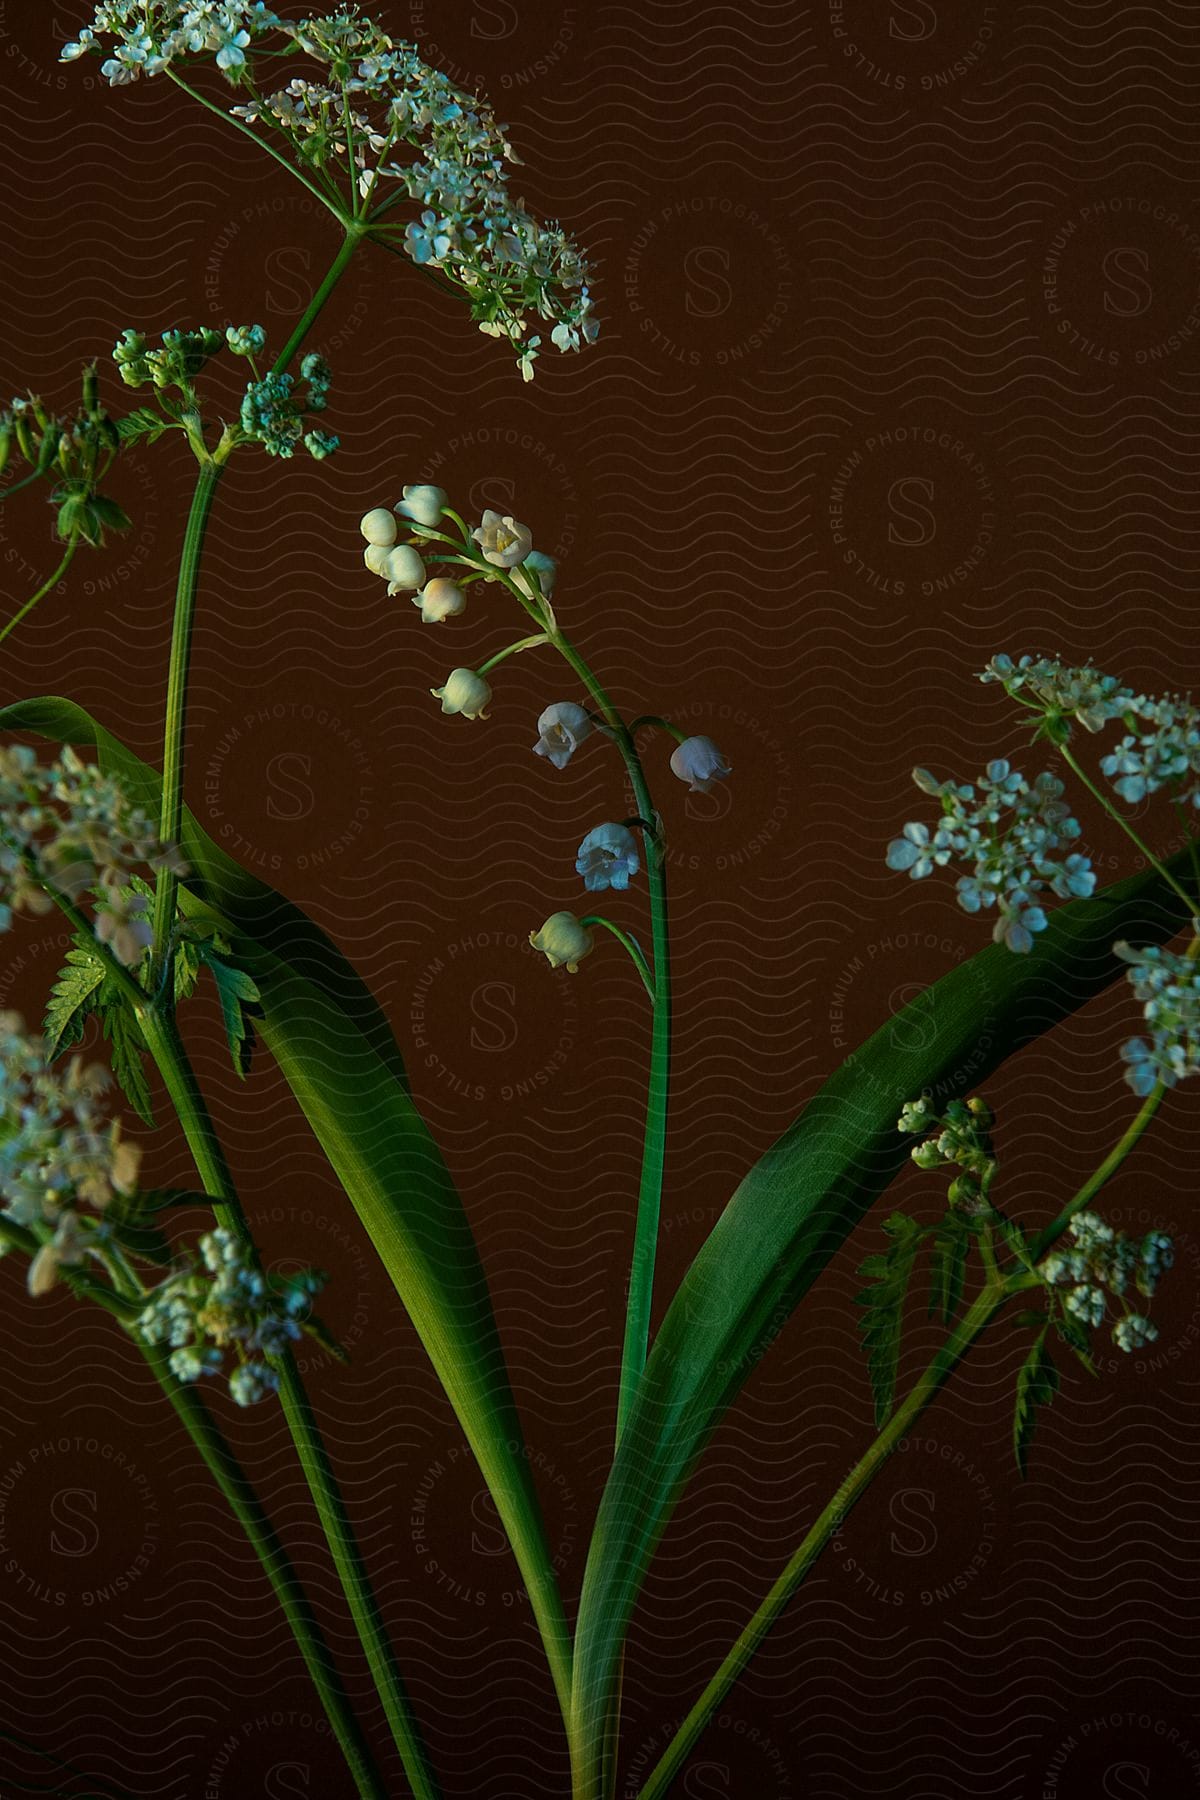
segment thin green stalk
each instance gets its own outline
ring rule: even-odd
[[[492,670],[508,657],[523,651],[543,645],[550,641],[545,632],[541,632],[512,643],[505,647],[481,664],[476,672],[482,677]]]
[[[7,500],[42,478],[45,472],[36,468],[31,473],[4,489],[0,493],[0,505]]]
[[[1135,829],[1085,771],[1066,744],[1058,745],[1064,759],[1073,772],[1110,817],[1118,824],[1144,857],[1148,867],[1152,867],[1192,912],[1196,909],[1197,897],[1189,894],[1171,874],[1145,843]]]
[[[439,1793],[379,1611],[334,1472],[291,1352],[271,1361],[278,1372],[280,1400],[348,1605],[416,1800],[439,1800]],[[188,1141],[203,1188],[213,1198],[216,1219],[258,1258],[234,1185],[228,1164],[173,1019],[153,1011],[143,1016],[143,1030]]]
[[[138,1340],[140,1349],[230,1507],[259,1560],[284,1613],[362,1800],[388,1800],[388,1792],[370,1749],[355,1718],[331,1652],[293,1566],[256,1493],[200,1395],[194,1389],[178,1382],[170,1370],[168,1354],[161,1348]]]
[[[1108,1155],[1057,1217],[1037,1238],[1030,1252],[1032,1262],[1040,1260],[1066,1229],[1072,1218],[1087,1206],[1124,1162],[1144,1134],[1158,1110],[1166,1091],[1160,1082],[1145,1100],[1131,1124]]]
[[[165,72],[175,84],[201,105],[248,138],[280,164],[318,200],[322,206],[340,220],[345,219],[341,209],[287,158],[274,148],[267,138],[245,122],[236,118],[225,109],[217,105],[183,79],[172,66],[167,66]]]
[[[28,615],[46,594],[56,586],[69,568],[77,550],[79,541],[78,537],[73,537],[67,547],[65,554],[54,572],[47,580],[8,622],[0,630],[0,644],[4,641]]]
[[[1007,1287],[986,1286],[913,1389],[827,1504],[700,1696],[678,1728],[667,1749],[641,1789],[639,1800],[658,1800],[667,1793],[699,1737],[829,1541],[876,1474],[1008,1298]]]
[[[612,933],[624,947],[637,968],[651,1001],[655,998],[654,978],[646,959],[636,942],[630,935],[612,921],[601,915],[589,915],[579,920],[582,927],[600,926]]]
[[[345,234],[342,244],[323,280],[313,295],[287,343],[273,366],[273,373],[281,373],[285,370],[336,287],[350,260],[362,239],[363,230],[359,222],[342,219]]]
[[[189,684],[190,653],[201,555],[207,527],[224,464],[210,457],[201,462],[186,527],[178,575],[167,686],[160,826],[160,837],[165,843],[177,845],[181,830],[183,806],[184,743]],[[157,877],[154,914],[154,955],[156,971],[161,968],[168,953],[176,912],[178,877],[171,868],[164,866]]]

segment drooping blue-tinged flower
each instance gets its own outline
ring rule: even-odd
[[[628,886],[630,877],[638,871],[640,864],[637,840],[626,826],[611,822],[606,822],[594,828],[584,838],[577,853],[576,870],[583,878],[587,891],[596,892],[608,889],[625,890]]]
[[[492,691],[486,680],[475,671],[465,668],[456,668],[450,673],[443,687],[429,690],[434,697],[441,699],[441,709],[444,714],[460,714],[468,719],[487,718],[486,708],[491,701]]]
[[[446,578],[436,578],[427,582],[421,592],[411,595],[412,603],[420,607],[422,622],[442,622],[463,612],[466,606],[466,596],[462,588],[453,580]]]
[[[480,547],[484,559],[493,566],[510,569],[524,561],[532,547],[532,535],[529,528],[515,520],[511,515],[501,515],[491,509],[485,509],[481,525],[471,532],[472,538]]]
[[[547,599],[552,596],[557,575],[557,563],[555,559],[544,553],[531,549],[526,555],[520,565],[520,579],[529,592],[534,595],[538,592]],[[536,585],[522,578],[533,573],[537,578]]]
[[[402,500],[396,504],[396,512],[420,525],[431,529],[438,524],[449,503],[449,497],[443,489],[432,484],[404,485]]]
[[[564,768],[579,745],[593,731],[592,722],[586,710],[575,702],[552,703],[543,711],[537,721],[538,739],[533,748],[535,754],[546,757],[557,770]]]
[[[689,791],[707,793],[716,781],[726,779],[732,772],[716,745],[709,737],[701,735],[687,738],[675,748],[670,757],[670,768],[679,779],[689,783]]]
[[[546,955],[552,969],[565,966],[570,974],[577,972],[579,963],[594,949],[593,933],[574,915],[566,910],[551,914],[538,932],[530,932],[529,940],[532,947]]]
[[[1122,940],[1113,945],[1115,953],[1130,965],[1127,978],[1143,1008],[1143,1016],[1150,1033],[1149,1038],[1136,1038],[1122,1046],[1121,1055],[1126,1064],[1125,1079],[1136,1094],[1147,1097],[1160,1082],[1169,1088],[1200,1069],[1200,968],[1196,959],[1153,945],[1137,949]]]

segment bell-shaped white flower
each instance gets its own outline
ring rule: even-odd
[[[411,595],[412,603],[420,607],[422,622],[442,622],[463,612],[466,606],[466,596],[462,588],[453,580],[446,578],[436,578],[427,582],[421,591]]]
[[[491,701],[492,691],[486,680],[474,671],[466,668],[456,668],[451,672],[442,688],[429,690],[434,697],[441,699],[441,711],[446,714],[460,714],[469,719],[488,716],[484,710]]]
[[[419,589],[425,583],[426,571],[422,558],[411,545],[397,545],[385,553],[380,571],[389,584],[389,593],[412,589]]]
[[[369,543],[363,552],[363,559],[366,566],[371,573],[382,577],[384,573],[384,567],[386,559],[391,553],[391,545]]]
[[[420,525],[431,528],[437,525],[448,506],[449,500],[447,493],[439,487],[427,484],[403,486],[403,499],[397,503],[396,512]]]
[[[571,702],[553,703],[541,713],[537,722],[538,740],[533,747],[534,753],[545,757],[558,769],[564,768],[577,747],[593,729],[588,713],[582,706]]]
[[[368,511],[360,521],[360,532],[369,545],[388,549],[395,544],[398,534],[398,527],[396,517],[390,510],[380,507]]]
[[[627,826],[608,822],[591,830],[580,845],[576,860],[576,870],[584,879],[585,888],[592,892],[608,889],[624,890],[628,887],[630,876],[638,871],[640,865],[637,841]]]
[[[529,528],[515,520],[511,515],[502,516],[490,509],[485,509],[481,526],[472,531],[472,538],[480,547],[485,560],[497,567],[512,568],[525,560],[532,547],[532,535]]]
[[[528,571],[536,573],[541,594],[546,598],[550,598],[553,592],[557,574],[557,563],[555,559],[544,553],[531,549],[522,561],[521,568],[523,574]],[[533,584],[527,584],[533,592]]]
[[[568,911],[560,911],[550,916],[537,933],[530,933],[529,940],[532,947],[546,955],[552,970],[565,965],[569,973],[576,973],[579,964],[594,948],[593,934],[582,925],[576,916]]]
[[[706,736],[692,736],[677,746],[670,757],[670,767],[678,778],[690,784],[689,791],[707,793],[716,780],[727,778],[732,772],[714,742]]]

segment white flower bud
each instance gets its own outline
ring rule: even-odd
[[[545,757],[558,769],[565,767],[574,751],[593,729],[588,713],[582,706],[571,702],[553,703],[543,711],[537,722],[538,740],[533,747],[534,753]]]
[[[364,552],[364,562],[370,573],[383,577],[385,560],[391,552],[390,545],[369,544]]]
[[[466,596],[462,588],[453,580],[446,578],[436,578],[429,581],[419,593],[411,595],[412,603],[420,607],[422,622],[442,622],[451,617],[461,614],[466,609]]]
[[[403,489],[403,498],[396,506],[396,512],[418,524],[431,528],[437,525],[448,505],[448,494],[439,487],[426,484],[412,486],[406,485]]]
[[[365,514],[360,522],[360,532],[370,546],[389,548],[395,544],[398,534],[398,526],[394,514],[386,508],[375,508]]]
[[[410,545],[398,545],[384,553],[380,572],[389,582],[389,592],[400,590],[421,588],[425,580],[426,572],[424,564],[418,552]]]
[[[679,779],[690,783],[689,791],[707,793],[716,780],[726,778],[732,773],[714,742],[706,736],[692,736],[677,746],[670,757],[670,767]]]
[[[530,933],[529,941],[532,947],[546,955],[552,969],[565,965],[569,973],[576,973],[579,964],[594,948],[593,936],[571,912],[562,911],[549,916],[538,933]]]
[[[441,711],[446,714],[460,714],[469,719],[488,716],[485,709],[492,699],[492,691],[488,683],[474,671],[466,668],[457,668],[451,672],[442,688],[430,690],[431,694],[442,701]]]

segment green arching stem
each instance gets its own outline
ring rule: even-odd
[[[659,1800],[666,1792],[706,1726],[852,1506],[856,1503],[887,1456],[931,1401],[1008,1298],[1042,1284],[1026,1265],[1004,1275],[989,1273],[987,1283],[913,1389],[818,1518],[682,1723],[640,1792],[639,1800]],[[1160,1084],[1144,1103],[1133,1122],[1055,1220],[1029,1247],[1029,1263],[1038,1262],[1079,1210],[1085,1208],[1137,1146],[1158,1109],[1164,1090]]]
[[[362,1800],[388,1800],[388,1791],[351,1708],[332,1655],[293,1566],[256,1493],[200,1395],[172,1375],[166,1351],[138,1339],[141,1350],[257,1556],[284,1613]]]
[[[1090,777],[1074,756],[1066,743],[1058,746],[1061,754],[1072,771],[1106,812],[1120,827],[1130,839],[1145,859],[1147,866],[1153,868],[1177,896],[1182,899],[1190,911],[1195,911],[1197,899],[1186,892],[1144,842],[1136,830]]]
[[[667,1793],[699,1737],[829,1541],[887,1459],[1009,1297],[1007,1286],[986,1286],[906,1398],[825,1507],[679,1727],[664,1754],[640,1790],[639,1800],[659,1800]]]
[[[178,575],[167,685],[162,788],[159,833],[162,842],[177,845],[181,831],[183,802],[184,741],[189,684],[189,666],[201,553],[217,488],[224,470],[224,462],[207,456],[200,465],[186,527]],[[165,866],[158,873],[154,912],[154,968],[161,969],[168,950],[175,919],[178,879],[172,868]]]
[[[546,633],[541,632],[510,644],[482,663],[476,672],[481,678],[510,656],[525,650],[541,646],[550,641]]]
[[[164,71],[175,84],[201,105],[248,138],[280,164],[316,198],[324,208],[344,222],[345,214],[330,196],[321,190],[263,136],[247,123],[234,117],[229,111],[217,105],[183,79],[169,64]]]
[[[23,621],[34,608],[58,583],[69,568],[78,548],[79,538],[76,536],[71,539],[61,561],[53,573],[9,621],[0,630],[0,644]]]
[[[629,726],[631,734],[635,733],[643,726],[649,725],[666,732],[674,738],[677,744],[682,744],[687,741],[688,734],[660,715],[642,715]]]
[[[357,220],[343,220],[345,235],[341,246],[323,280],[314,293],[283,350],[274,363],[272,372],[278,374],[285,370],[336,287],[364,234],[362,225]]]
[[[353,1620],[369,1664],[393,1736],[416,1800],[440,1800],[438,1790],[342,1498],[340,1489],[291,1352],[271,1361],[278,1374],[281,1405]],[[144,1033],[182,1126],[205,1192],[212,1196],[218,1222],[233,1233],[257,1260],[257,1252],[234,1188],[229,1167],[173,1019],[151,1010],[141,1017]]]
[[[637,968],[652,1003],[655,997],[654,979],[646,958],[630,935],[612,921],[600,915],[589,915],[579,920],[582,927],[600,926],[605,928],[621,942]]]

